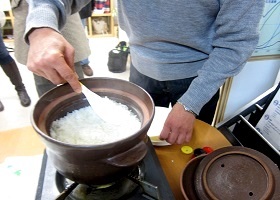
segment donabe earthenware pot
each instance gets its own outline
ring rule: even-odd
[[[224,147],[214,151],[210,154],[197,157],[191,160],[186,166],[181,175],[181,190],[186,200],[216,200],[220,199],[233,200],[237,199],[242,200],[266,200],[270,199],[273,200],[280,199],[280,171],[276,164],[265,155],[255,150],[246,147],[234,146]]]
[[[54,120],[58,119],[64,116],[69,112],[85,107],[89,105],[84,95],[76,93],[73,91],[69,84],[61,85],[49,91],[42,96],[35,105],[31,118],[32,126],[39,135],[46,147],[48,157],[58,172],[67,178],[78,183],[93,185],[101,185],[111,183],[130,173],[146,155],[147,151],[146,140],[147,142],[147,132],[153,120],[155,110],[153,100],[146,91],[134,84],[124,80],[109,78],[88,78],[80,80],[83,84],[101,96],[106,96],[120,103],[127,105],[130,110],[139,117],[141,124],[141,128],[130,136],[124,139],[115,142],[99,145],[74,145],[61,142],[51,137],[49,132],[51,124]]]

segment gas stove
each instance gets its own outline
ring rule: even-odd
[[[92,199],[96,200],[100,199],[104,200],[104,199],[108,200],[113,199],[132,200],[175,200],[174,196],[160,164],[153,146],[150,140],[148,140],[147,145],[148,149],[147,154],[143,160],[130,174],[114,183],[98,186],[89,186],[73,182],[67,179],[58,173],[49,160],[46,153],[44,153],[40,175],[35,200],[76,200],[85,199],[89,200]]]

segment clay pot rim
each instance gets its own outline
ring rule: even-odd
[[[55,139],[48,134],[47,133],[48,131],[43,129],[43,128],[38,126],[33,116],[34,110],[35,112],[36,107],[41,99],[48,96],[51,92],[55,92],[59,88],[67,86],[69,86],[69,84],[67,83],[60,85],[52,89],[41,96],[34,106],[31,112],[31,124],[33,128],[42,138],[48,142],[62,146],[72,148],[74,147],[83,150],[95,148],[93,149],[101,149],[108,148],[108,149],[116,146],[117,145],[122,145],[123,142],[126,142],[132,140],[138,136],[141,132],[143,129],[147,129],[150,126],[155,114],[155,107],[151,97],[144,89],[135,84],[125,80],[115,78],[99,77],[92,77],[90,78],[86,78],[80,79],[80,83],[81,82],[86,85],[90,82],[99,81],[109,81],[116,82],[119,84],[128,84],[137,89],[142,91],[146,95],[150,97],[153,109],[151,113],[150,119],[146,119],[148,120],[144,122],[141,123],[143,123],[138,131],[136,131],[132,134],[121,140],[110,142],[103,144],[96,144],[92,145],[88,144],[81,145],[79,144],[72,144],[63,142]],[[55,101],[64,101],[70,98],[74,98],[79,96],[81,94],[77,94],[74,91],[70,93],[53,100],[54,102],[51,102],[55,104],[57,103]],[[109,89],[111,90],[109,91],[117,91],[117,94],[119,89],[120,88],[115,88],[113,87]],[[95,93],[99,93],[100,88],[96,87],[97,92]],[[106,88],[107,87],[102,87],[101,90]]]
[[[207,175],[208,171],[212,164],[220,158],[224,156],[231,155],[243,155],[255,160],[256,161],[263,167],[267,174],[268,178],[268,183],[266,192],[263,195],[264,198],[270,198],[273,196],[276,186],[276,182],[275,177],[277,174],[277,168],[273,161],[263,154],[253,149],[245,147],[239,146],[231,146],[229,147],[225,147],[218,149],[210,154],[209,154],[200,162],[196,171],[195,170],[195,175],[196,177],[200,177],[202,179],[196,179],[195,185],[196,191],[198,190],[203,193],[204,196],[208,196],[210,200],[211,199],[216,200],[217,198],[211,191],[207,183]],[[201,180],[200,185],[199,184],[199,180],[200,182]]]
[[[206,160],[211,154],[215,156],[214,154],[219,154],[220,151],[225,151],[230,150],[234,152],[238,149],[241,150],[247,149],[258,152],[257,153],[257,154],[261,154],[264,160],[264,161],[268,166],[272,172],[272,177],[274,181],[275,184],[274,193],[272,193],[270,197],[274,198],[280,196],[280,170],[276,164],[266,156],[260,152],[256,151],[256,150],[245,147],[233,146],[229,147],[224,147],[220,149],[218,149],[209,154],[205,155],[201,155],[197,157],[196,157],[189,161],[183,170],[180,177],[180,185],[182,194],[186,200],[198,200],[201,198],[197,195],[197,191],[195,189],[195,181],[194,176],[192,180],[191,180],[193,185],[191,189],[193,193],[198,196],[188,196],[188,192],[187,194],[184,186],[185,178],[184,174],[185,176],[186,172],[189,176],[188,178],[191,177],[190,175],[196,173],[197,170],[202,161]],[[195,170],[191,169],[191,172],[190,169],[193,165],[197,165],[197,166]],[[225,152],[224,154],[229,154]]]

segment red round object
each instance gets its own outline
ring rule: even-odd
[[[211,147],[210,147],[203,147],[203,150],[208,154],[214,151],[213,150]]]

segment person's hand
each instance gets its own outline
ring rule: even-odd
[[[195,116],[193,114],[186,111],[185,110],[183,106],[177,103],[173,106],[173,107],[166,120],[164,124],[163,130],[161,131],[160,138],[161,139],[165,140],[171,144],[181,144],[185,142],[189,142],[191,139],[195,120]]]
[[[68,82],[75,92],[81,92],[81,86],[78,80],[78,76],[75,71],[74,64],[74,48],[67,42],[63,36],[54,30],[49,28],[39,28],[33,30],[28,36],[30,46],[28,54],[27,66],[30,71],[49,80],[56,85]]]

